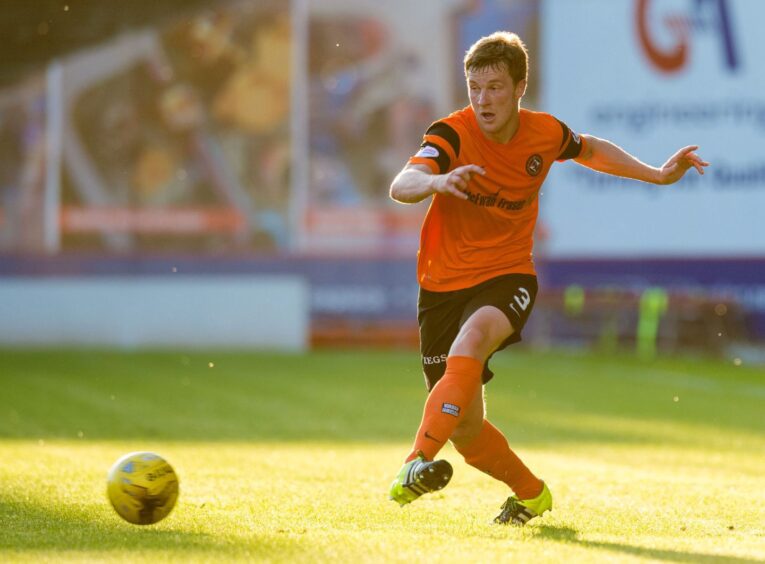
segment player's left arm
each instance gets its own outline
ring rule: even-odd
[[[688,146],[679,150],[673,155],[660,167],[653,167],[643,162],[612,142],[589,135],[580,135],[583,139],[582,151],[573,159],[579,164],[597,171],[623,177],[630,178],[650,183],[666,185],[674,183],[681,179],[690,168],[694,168],[699,174],[704,175],[704,168],[710,165],[695,153],[699,146]]]

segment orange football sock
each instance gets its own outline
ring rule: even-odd
[[[510,448],[505,436],[487,420],[484,420],[480,434],[470,443],[466,446],[456,447],[467,463],[474,467],[507,484],[521,500],[532,499],[541,493],[543,484],[525,465],[520,459]]]
[[[451,436],[469,405],[482,386],[481,376],[483,371],[483,363],[475,358],[460,356],[448,356],[445,373],[432,389],[425,404],[422,420],[415,439],[413,450],[407,458],[407,462],[415,458],[418,452],[422,452],[427,460],[432,460]]]

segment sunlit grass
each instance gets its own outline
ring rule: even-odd
[[[765,560],[765,379],[758,369],[714,363],[669,361],[647,364],[628,359],[512,352],[496,359],[496,379],[489,387],[489,412],[530,466],[550,484],[555,498],[555,511],[522,530],[490,525],[507,493],[505,487],[464,464],[449,446],[443,453],[455,465],[455,476],[448,488],[402,509],[386,499],[387,487],[408,448],[420,415],[423,391],[414,353],[326,353],[303,356],[212,354],[3,353],[0,402],[0,561],[92,560],[342,562],[431,560],[460,562],[539,561],[608,561],[749,562]],[[154,526],[138,527],[121,521],[105,499],[105,474],[120,454],[137,449],[161,452],[175,467],[182,483],[179,504],[167,519]]]

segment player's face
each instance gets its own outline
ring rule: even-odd
[[[475,114],[479,127],[488,138],[503,143],[508,141],[518,128],[519,102],[525,91],[526,81],[522,80],[516,85],[504,66],[499,67],[488,67],[467,71],[467,83],[470,102]]]

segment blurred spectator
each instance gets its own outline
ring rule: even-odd
[[[390,179],[414,148],[410,146],[413,131],[433,118],[434,110],[430,101],[421,96],[408,82],[419,73],[422,62],[417,54],[403,51],[392,42],[387,24],[378,19],[349,16],[345,18],[317,19],[311,21],[309,59],[310,90],[311,195],[314,203],[355,205],[360,202],[388,204],[387,192]],[[342,46],[336,39],[342,36]]]
[[[32,79],[16,89],[8,91],[0,102],[0,250],[39,252],[44,251],[45,113],[45,99],[41,80]]]

